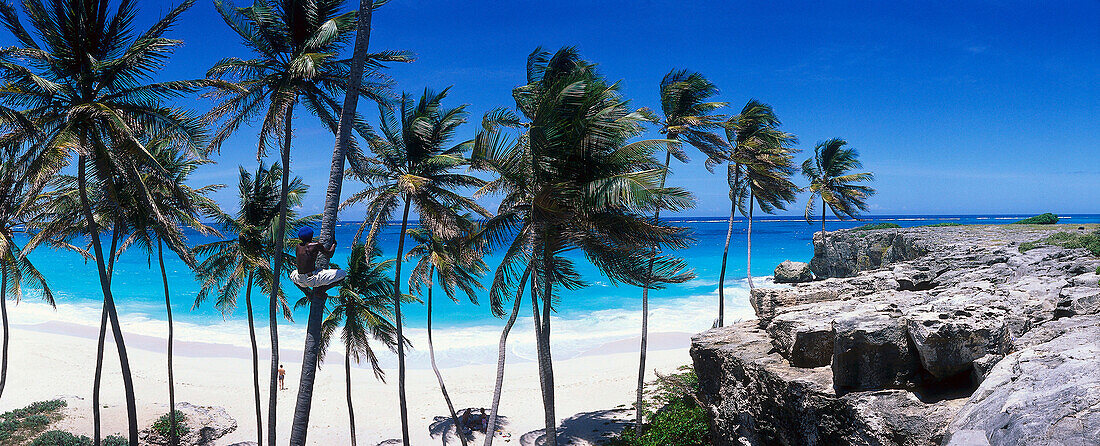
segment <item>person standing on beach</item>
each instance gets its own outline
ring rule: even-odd
[[[302,289],[305,294],[310,295],[307,289],[313,288],[314,292],[323,294],[341,282],[346,276],[346,272],[338,268],[326,269],[316,268],[315,264],[318,254],[325,253],[327,257],[331,258],[335,252],[336,244],[335,239],[331,246],[326,248],[320,243],[313,242],[314,231],[309,226],[300,228],[298,235],[300,242],[296,248],[296,269],[290,273],[291,280]]]
[[[278,376],[279,390],[286,390],[285,383],[285,376],[286,372],[281,363],[278,370]]]

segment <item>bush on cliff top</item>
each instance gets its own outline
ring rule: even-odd
[[[877,223],[875,224],[868,224],[854,228],[854,230],[862,231],[884,229],[892,229],[901,228],[901,226],[897,224],[893,223]]]
[[[949,227],[962,226],[962,224],[954,222],[942,222],[940,223],[931,224],[927,225],[924,225],[924,227]]]
[[[601,444],[605,446],[705,446],[711,444],[706,411],[695,402],[693,395],[699,391],[698,378],[690,366],[682,366],[679,373],[663,377],[646,385],[643,407],[645,418],[650,421],[644,426],[641,436],[636,433],[633,425],[627,425],[620,434]]]
[[[1026,218],[1013,223],[1011,224],[1056,224],[1058,220],[1058,215],[1051,213],[1045,213],[1043,214]]]

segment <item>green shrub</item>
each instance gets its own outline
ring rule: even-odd
[[[171,422],[169,414],[164,414],[153,424],[152,429],[165,438],[169,437],[170,433],[169,427]],[[174,410],[177,436],[181,437],[187,434],[190,430],[186,422],[187,420],[185,415],[180,410]]]
[[[102,444],[104,446],[128,446],[129,443],[126,437],[118,435],[111,435],[104,438]]]
[[[47,428],[50,423],[61,418],[60,410],[68,405],[64,400],[50,400],[33,403],[25,407],[13,410],[0,414],[0,444],[20,444],[37,435]]]
[[[29,446],[91,446],[93,443],[91,439],[86,436],[77,436],[68,432],[57,430],[53,430],[44,433],[35,439]]]
[[[94,444],[93,440],[86,436],[78,436],[66,431],[53,430],[44,433],[33,440],[28,446],[91,446]],[[127,438],[119,435],[110,435],[102,439],[102,446],[128,446]]]
[[[706,410],[697,405],[689,392],[694,393],[698,391],[698,378],[689,366],[680,367],[681,373],[668,376],[646,386],[646,397],[643,404],[643,410],[649,423],[644,426],[641,435],[636,434],[633,426],[628,426],[619,434],[603,443],[606,446],[705,446],[711,444]]]
[[[1043,214],[1026,218],[1013,223],[1011,224],[1056,224],[1058,220],[1058,215],[1051,213],[1045,213]]]
[[[942,222],[940,223],[931,224],[927,225],[923,225],[926,227],[947,227],[962,226],[962,224],[954,222]]]
[[[888,229],[892,229],[901,228],[901,226],[897,224],[893,223],[878,223],[874,224],[868,224],[854,228],[854,230],[864,231],[869,230]]]

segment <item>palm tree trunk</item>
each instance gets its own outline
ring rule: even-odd
[[[259,364],[257,338],[256,337],[251,294],[253,283],[253,271],[250,271],[248,275],[246,293],[245,298],[252,352],[252,364],[254,379],[254,393],[256,414],[257,434],[257,446],[263,446],[263,428],[261,408],[261,402],[259,378]]]
[[[751,243],[752,227],[753,221],[754,195],[750,190],[748,220],[747,231],[747,278],[750,289],[750,291],[755,288],[752,280],[751,263],[751,254],[752,248]]]
[[[550,308],[552,299],[553,281],[548,273],[550,269],[549,248],[544,240],[543,245],[543,284],[544,289],[542,297],[543,303],[542,315],[540,320],[535,289],[535,281],[532,280],[532,299],[535,323],[537,328],[536,332],[538,353],[540,381],[544,408],[544,419],[545,427],[544,438],[546,446],[556,446],[556,423],[553,367],[550,346]]]
[[[290,152],[293,127],[292,122],[294,102],[293,100],[287,110],[285,125],[283,146],[281,152],[282,162],[280,200],[280,213],[276,228],[274,244],[274,265],[272,273],[272,284],[269,303],[269,327],[271,342],[271,358],[268,415],[268,436],[269,446],[276,446],[276,438],[278,386],[277,386],[279,362],[278,333],[277,328],[279,309],[279,291],[281,287],[280,281],[283,264],[283,255],[287,214],[287,197],[288,193]]]
[[[175,399],[173,357],[174,329],[172,307],[171,306],[169,288],[163,256],[162,240],[157,239],[158,259],[162,277],[167,315],[168,328],[167,351],[167,364],[170,408],[169,415],[169,438],[171,446],[179,446],[179,435],[175,409]]]
[[[91,238],[100,278],[101,289],[104,296],[104,307],[110,322],[119,357],[123,379],[125,398],[127,406],[128,432],[128,439],[131,446],[138,446],[138,432],[136,406],[132,377],[127,353],[110,286],[98,231],[87,194],[86,181],[86,155],[81,154],[79,158],[78,177],[78,183],[80,198],[84,212],[88,231]]]
[[[355,418],[353,406],[351,371],[350,362],[351,351],[350,344],[345,346],[345,371],[346,399],[348,407],[351,446],[356,446],[355,422]]]
[[[731,209],[728,221],[727,231],[721,264],[718,288],[719,302],[719,312],[717,326],[724,327],[724,283],[726,270],[727,266],[728,252],[732,235],[732,229],[736,208],[736,204],[731,199]]]
[[[0,264],[0,319],[2,319],[3,333],[2,356],[0,367],[0,395],[1,397],[6,383],[6,378],[8,366],[9,330],[8,314],[6,304],[7,269],[5,265]]]
[[[105,340],[108,321],[108,315],[105,305],[101,312],[101,320],[97,348],[97,360],[94,374],[92,402],[93,408],[93,427],[94,433],[93,442],[93,446],[100,446],[102,442],[100,404],[100,390],[102,383],[102,373],[105,350]]]
[[[648,336],[648,295],[654,264],[654,260],[658,247],[654,245],[648,264],[648,271],[646,282],[642,292],[642,313],[638,375],[638,382],[636,392],[636,412],[635,431],[640,436],[643,429],[643,395]],[[659,187],[664,188],[671,157],[671,150],[668,149]],[[659,221],[661,207],[657,206],[654,213],[654,222]],[[669,135],[671,139],[676,135]]]
[[[298,394],[292,425],[290,446],[304,446],[306,442],[312,399],[312,395],[316,377],[321,336],[321,328],[327,296],[325,293],[310,290],[309,301],[309,311]]]
[[[404,207],[401,227],[399,235],[398,248],[396,259],[394,287],[394,309],[397,340],[399,378],[398,385],[399,407],[401,422],[403,445],[410,445],[407,404],[405,388],[406,374],[405,367],[403,325],[401,310],[401,272],[403,251],[410,206],[410,197],[406,196],[404,200]]]
[[[94,374],[92,402],[93,408],[93,428],[94,432],[93,441],[93,446],[100,446],[101,442],[101,419],[99,402],[105,346],[105,338],[107,327],[108,318],[105,306],[101,313],[101,321],[99,331],[97,349],[97,360]],[[117,257],[117,244],[120,236],[119,227],[116,222],[112,232],[112,242],[110,250],[111,255],[108,264],[108,280],[113,279],[113,270],[115,261]]]
[[[433,286],[430,279],[429,279],[426,306],[427,306],[427,332],[430,363],[437,378],[441,391],[455,427],[456,433],[462,445],[467,446],[467,441],[465,435],[459,423],[457,415],[451,400],[445,386],[444,381],[437,365],[434,352],[434,347],[432,333],[432,320]],[[430,278],[434,276],[434,266],[430,266],[429,278]]]
[[[823,198],[822,203],[822,215],[821,224],[822,228],[821,232],[822,246],[822,257],[824,260],[825,251],[826,247],[825,240],[825,228],[826,208],[826,204]]]
[[[529,276],[530,270],[528,267],[525,271],[517,290],[517,295],[514,300],[512,312],[502,332],[498,347],[498,352],[497,371],[492,403],[490,412],[490,416],[485,435],[484,446],[491,446],[494,438],[498,417],[498,411],[502,390],[505,370],[504,370],[506,355],[506,343],[509,333],[517,318],[521,305],[524,292],[524,288]]]
[[[340,115],[326,196],[319,241],[326,245],[335,239],[335,235],[347,150],[354,132],[353,125],[370,37],[373,8],[373,0],[360,0],[359,16],[346,93]],[[317,263],[321,266],[326,266],[329,261],[328,256],[323,253],[318,256]]]

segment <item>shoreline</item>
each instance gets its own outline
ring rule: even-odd
[[[83,435],[92,435],[90,404],[98,327],[69,322],[11,325],[8,384],[0,405],[0,413],[38,401],[63,397],[69,402],[65,419],[50,427]],[[620,429],[623,421],[631,418],[637,374],[637,336],[608,341],[569,358],[555,359],[557,415],[567,432],[590,444],[603,432]],[[255,439],[255,413],[251,364],[251,349],[230,344],[180,340],[178,334],[174,349],[177,402],[223,407],[237,421],[237,429],[214,443],[221,446]],[[167,410],[166,341],[163,337],[137,332],[124,324],[137,401],[140,428],[146,427]],[[352,366],[352,375],[358,440],[371,445],[401,435],[397,417],[396,370],[385,368],[387,382],[377,382],[369,368]],[[348,441],[348,421],[342,356],[334,345],[318,372],[310,428],[310,444],[342,444]],[[510,445],[542,427],[542,415],[532,402],[541,401],[536,363],[512,352],[515,329],[511,337],[500,413],[509,419],[504,431],[511,433]],[[448,415],[431,368],[410,368],[407,373],[410,428],[414,445],[441,441],[428,432],[436,417]],[[456,409],[490,406],[496,369],[495,361],[491,364],[474,364],[440,367]],[[105,347],[104,378],[101,396],[104,435],[126,431],[126,418],[119,366],[113,340],[109,335]],[[653,369],[666,374],[691,362],[688,353],[690,334],[686,332],[650,333],[646,381],[654,380]],[[287,391],[281,391],[277,410],[279,439],[288,438],[300,372],[301,350],[294,345],[303,340],[281,332],[280,360],[287,370]],[[266,436],[267,376],[270,360],[266,349],[260,348],[260,386]]]

